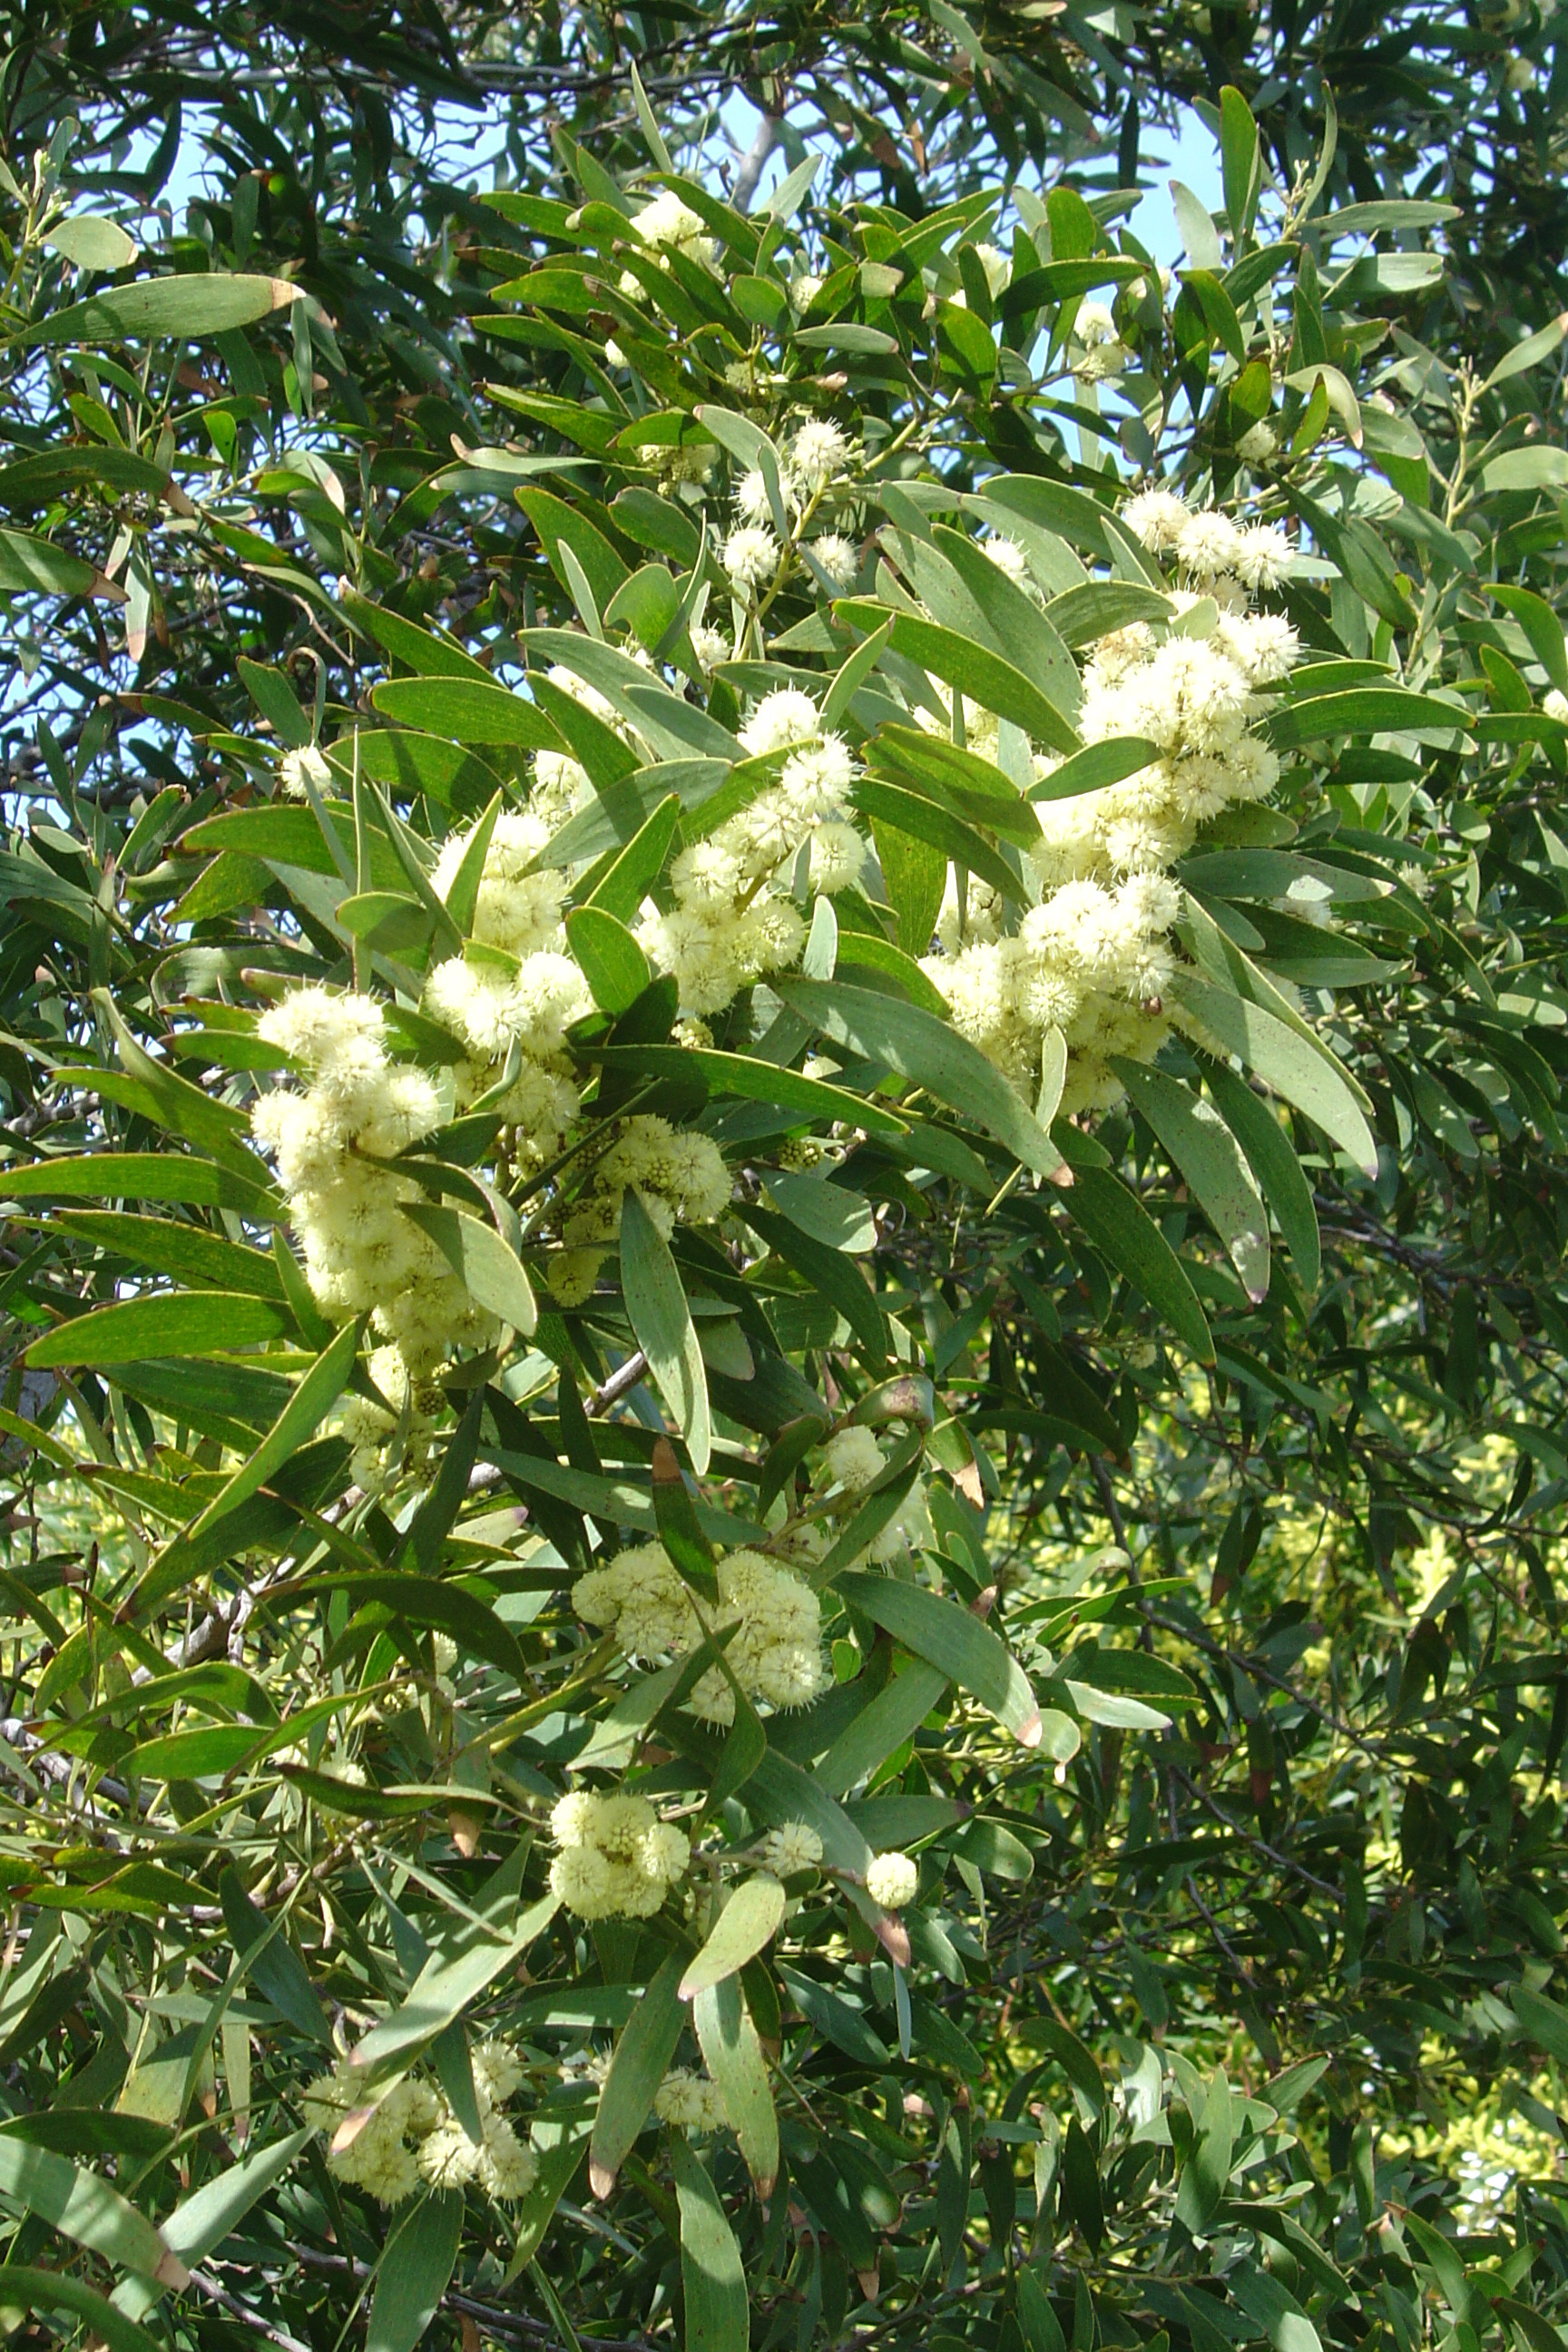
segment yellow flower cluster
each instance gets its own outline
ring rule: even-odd
[[[258,1097],[251,1122],[258,1142],[274,1156],[313,1296],[325,1313],[340,1322],[370,1311],[377,1330],[395,1345],[411,1378],[427,1375],[458,1340],[486,1344],[494,1320],[475,1306],[432,1242],[401,1212],[403,1204],[423,1198],[418,1186],[381,1165],[440,1125],[442,1112],[435,1085],[423,1070],[392,1062],[382,1007],[366,996],[309,986],[292,992],[260,1018],[258,1034],[288,1054],[308,1076],[303,1092],[278,1087]]]
[[[679,1827],[661,1822],[647,1800],[624,1791],[605,1795],[576,1790],[559,1800],[551,1815],[551,1829],[558,1849],[551,1868],[551,1890],[577,1916],[588,1920],[614,1917],[649,1917],[659,1910],[670,1887],[685,1874],[689,1860],[689,1843]]]
[[[789,1570],[752,1550],[741,1549],[726,1555],[718,1564],[719,1603],[710,1613],[712,1633],[736,1628],[723,1650],[731,1672],[746,1696],[773,1709],[807,1705],[826,1685],[820,1635],[820,1599],[815,1591]],[[614,1631],[627,1654],[647,1661],[663,1661],[687,1654],[702,1643],[703,1626],[697,1604],[660,1544],[623,1550],[607,1567],[588,1571],[574,1587],[574,1606],[588,1622]],[[714,1666],[700,1676],[687,1702],[693,1714],[723,1726],[734,1721],[734,1693],[727,1675]]]
[[[437,2189],[461,2188],[474,2181],[498,2200],[513,2201],[525,2196],[537,2176],[537,2162],[500,2109],[523,2083],[523,2067],[510,2045],[492,2038],[472,2053],[472,2071],[482,2137],[471,2141],[443,2093],[424,2080],[407,2076],[392,2086],[343,2147],[329,2147],[328,2169],[388,2207],[399,2204],[425,2182]],[[301,2102],[308,2120],[333,2139],[347,2118],[363,2107],[367,2097],[362,2073],[345,2059],[306,2088]]]

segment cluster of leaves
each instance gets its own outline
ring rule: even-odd
[[[879,2335],[1003,2347],[1507,2333],[1552,2352],[1568,2264],[1542,2056],[1568,2063],[1568,2014],[1552,1994],[1568,1888],[1556,1775],[1568,1732],[1553,1513],[1566,1490],[1561,970],[1568,667],[1551,600],[1568,463],[1548,432],[1556,327],[1476,348],[1455,337],[1452,277],[1422,241],[1443,206],[1380,189],[1329,211],[1343,183],[1324,147],[1303,184],[1269,194],[1251,114],[1221,100],[1226,215],[1183,208],[1180,283],[1163,299],[1105,192],[1014,194],[1011,284],[994,299],[980,255],[1002,197],[919,188],[898,209],[814,199],[808,172],[753,219],[651,115],[636,161],[621,130],[560,143],[536,180],[466,205],[437,299],[397,274],[416,233],[415,182],[374,266],[326,268],[278,171],[146,273],[110,226],[59,218],[65,144],[17,165],[1,551],[31,700],[5,871],[9,1793],[0,1849],[19,1932],[1,1990],[5,2304],[130,2349],[175,2338],[327,2345],[366,2309],[374,2352],[407,2352],[431,2321],[508,2341],[678,2341],[736,2351]],[[429,851],[458,820],[527,792],[530,752],[571,748],[598,796],[566,852],[600,1016],[577,1034],[591,1118],[637,1097],[726,1141],[765,1250],[639,1244],[588,1306],[531,1332],[526,1245],[489,1132],[450,1128],[422,1154],[458,1262],[521,1338],[451,1369],[437,1475],[381,1501],[347,1494],[346,1449],[322,1426],[358,1372],[304,1288],[264,1166],[243,1139],[249,1075],[270,1066],[255,1019],[279,975],[360,981],[400,1000],[412,1051],[418,973],[454,920],[432,898]],[[1322,579],[1287,584],[1309,659],[1269,724],[1294,760],[1268,814],[1186,862],[1183,934],[1229,1065],[1173,1048],[1094,1132],[1049,1139],[920,998],[934,853],[1005,887],[1027,802],[955,802],[932,761],[910,762],[903,697],[946,683],[1026,734],[1059,723],[1044,641],[973,567],[966,526],[1061,547],[1088,639],[1158,577],[1113,519],[1128,465],[1168,473],[1198,502],[1244,483],[1310,537]],[[781,982],[784,1045],[752,1008],[710,1052],[670,1041],[672,1004],[626,958],[624,917],[733,776],[742,703],[799,672],[878,769],[866,808],[889,910],[821,917],[806,977]],[[565,1588],[593,1553],[659,1533],[702,1592],[713,1548],[752,1538],[830,1423],[899,1432],[883,1482],[823,1565],[835,1688],[799,1717],[742,1708],[721,1743],[682,1711],[679,1673],[637,1676],[578,1625]],[[900,1927],[805,1879],[788,1917],[738,1894],[712,1926],[673,1914],[587,1933],[545,1895],[539,1832],[566,1769],[620,1772],[689,1810],[716,1858],[784,1820],[816,1829],[831,1869],[862,1876],[873,1849],[915,1846],[921,1885]],[[526,2052],[540,2161],[517,2211],[437,2191],[389,2221],[329,2168],[300,2092],[334,2046],[361,2045],[373,2093],[425,2064],[460,2115],[472,2111],[469,2042],[494,2030]],[[803,559],[749,625],[742,659],[629,682],[628,645],[662,661],[712,598],[725,473],[806,409],[838,421],[868,452],[852,517],[875,593],[833,605]],[[625,291],[629,178],[677,187],[721,248]],[[945,1592],[846,1568],[921,1471]],[[645,2135],[650,2097],[688,2032],[723,2093],[731,2130]],[[665,731],[641,768],[544,683],[500,681],[542,656]],[[269,797],[279,748],[321,741],[342,796],[285,807]],[[1086,295],[1112,299],[1123,355],[1113,386],[1089,376],[1071,331]],[[841,1118],[858,1129],[831,1186],[778,1167]],[[1458,2161],[1542,2176],[1504,2221]],[[710,452],[714,487],[669,496],[651,451]],[[794,1066],[824,1036],[855,1109]],[[1276,440],[1243,474],[1237,446],[1263,420]]]

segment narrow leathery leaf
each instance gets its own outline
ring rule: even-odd
[[[1177,983],[1181,994],[1222,1045],[1236,1055],[1274,1091],[1300,1109],[1371,1178],[1377,1172],[1377,1150],[1373,1135],[1345,1078],[1323,1053],[1261,1007],[1188,973]]]
[[[494,682],[486,668],[446,635],[426,628],[405,615],[378,605],[351,587],[342,590],[342,602],[350,619],[416,677],[450,677],[493,688]]]
[[[292,1326],[282,1305],[247,1292],[201,1291],[143,1295],[62,1321],[28,1349],[26,1361],[37,1368],[89,1364],[132,1363],[150,1357],[195,1357],[283,1337]]]
[[[589,2179],[594,2197],[603,2200],[611,2195],[621,2166],[652,2112],[655,2095],[673,2056],[686,2017],[678,1990],[686,1964],[686,1955],[675,1950],[666,1957],[618,2039],[600,2097],[590,2146]]]
[[[813,1775],[802,1769],[770,1746],[748,1781],[745,1804],[755,1818],[775,1828],[790,1822],[805,1822],[822,1840],[825,1865],[863,1881],[873,1853],[861,1832]],[[881,1911],[858,1884],[848,1884],[845,1889],[850,1900],[894,1959],[907,1967],[910,1956],[909,1935],[900,1923]]]
[[[697,1992],[692,2008],[693,2024],[709,2073],[719,2089],[727,2117],[761,2199],[769,2200],[779,2170],[779,2137],[776,2115],[760,2040],[737,1976],[730,1975]]]
[[[1201,1363],[1214,1361],[1214,1345],[1206,1318],[1184,1270],[1160,1229],[1131,1191],[1107,1168],[1079,1168],[1071,1191],[1063,1197],[1069,1213],[1118,1271],[1125,1276],[1163,1318]]]
[[[679,796],[670,793],[662,800],[594,888],[587,904],[629,924],[663,870],[680,814]]]
[[[1015,904],[1023,889],[1018,877],[982,835],[937,803],[872,774],[860,777],[854,789],[854,803],[879,829],[879,839],[890,829],[930,845],[947,861],[973,874]]]
[[[64,2236],[110,2263],[178,2290],[188,2283],[189,2272],[155,2227],[111,2185],[53,2151],[0,2133],[0,2192]]]
[[[1054,1144],[1000,1072],[973,1046],[929,1013],[882,995],[835,983],[816,983],[801,979],[780,979],[776,992],[826,1036],[924,1088],[963,1115],[974,1118],[1020,1160],[1038,1172],[1054,1178],[1063,1164]]]
[[[438,736],[445,735],[464,744],[560,751],[565,748],[558,731],[534,702],[487,680],[483,685],[467,678],[423,677],[385,681],[373,688],[372,699],[376,709],[394,720]]]
[[[1382,731],[1409,733],[1425,741],[1447,742],[1457,731],[1474,730],[1474,717],[1459,705],[1401,688],[1368,686],[1292,701],[1277,711],[1268,722],[1268,737],[1278,749],[1294,748],[1341,734],[1363,734]]]
[[[705,1369],[681,1279],[668,1248],[636,1190],[628,1188],[622,1200],[619,1228],[621,1276],[627,1314],[654,1380],[687,1444],[693,1467],[700,1476],[708,1468],[711,1447],[711,1429]]]
[[[273,1255],[220,1237],[195,1224],[122,1213],[94,1211],[55,1211],[52,1222],[54,1229],[70,1232],[116,1255],[125,1256],[135,1265],[167,1275],[177,1280],[282,1301],[284,1287]]]
[[[353,2053],[355,2063],[378,2076],[428,2043],[463,2014],[547,1927],[558,1906],[555,1897],[546,1895],[520,1914],[506,1934],[498,1936],[472,1929],[466,1945],[454,1951],[435,1953],[425,1963],[402,2006],[363,2037]]]
[[[899,612],[893,617],[891,649],[912,659],[998,718],[1008,719],[1051,749],[1068,754],[1079,748],[1079,739],[1068,719],[1041,689],[1015,665],[949,629],[914,614]],[[887,617],[882,606],[849,602],[834,606],[839,616],[868,629],[880,628]]]
[[[467,937],[473,931],[486,857],[502,803],[500,793],[494,795],[473,827],[446,896],[447,911],[460,937]]]
[[[466,1406],[457,1432],[444,1445],[435,1482],[416,1514],[399,1564],[408,1566],[426,1578],[435,1577],[439,1568],[446,1539],[456,1523],[467,1495],[468,1478],[477,1458],[485,1400],[482,1391],[476,1391]]]
[[[107,290],[11,332],[5,340],[54,346],[77,342],[208,339],[253,323],[295,300],[297,289],[290,280],[279,278],[203,272],[150,278]]]
[[[188,1571],[185,1564],[196,1546],[210,1530],[273,1478],[285,1464],[311,1438],[350,1381],[357,1349],[358,1327],[351,1324],[341,1328],[299,1383],[263,1439],[225,1486],[150,1567],[132,1597],[135,1607],[145,1608],[178,1587]]]
[[[251,1901],[236,1872],[230,1868],[220,1878],[219,1894],[226,1924],[238,1965],[254,1986],[305,2039],[316,2045],[330,2046],[331,2033],[305,1968],[289,1940],[281,1917],[270,1923]]]
[[[54,1199],[133,1200],[229,1208],[258,1223],[269,1223],[273,1207],[259,1162],[254,1182],[222,1166],[184,1154],[105,1152],[80,1158],[61,1157],[8,1166],[0,1171],[0,1196],[7,1200]]]
[[[1233,2146],[1233,2103],[1224,2069],[1215,2073],[1201,2114],[1194,2118],[1196,2128],[1191,2152],[1182,2168],[1176,2203],[1176,2217],[1194,2234],[1202,2234],[1215,2215],[1229,2180]]]
[[[464,1213],[428,1202],[404,1203],[403,1212],[433,1241],[477,1304],[497,1315],[501,1321],[525,1337],[534,1331],[538,1311],[526,1272],[513,1249],[495,1227]]]
[[[1268,1294],[1269,1249],[1266,1214],[1249,1166],[1218,1112],[1165,1073],[1117,1057],[1113,1065],[1133,1101],[1191,1188],[1226,1248],[1250,1297],[1258,1302]]]
[[[889,2050],[865,2016],[863,2010],[843,1998],[829,1986],[787,1965],[778,1969],[779,1979],[797,2009],[824,2037],[858,2063],[881,2071],[889,2064]]]
[[[405,1570],[393,1572],[367,1570],[335,1573],[306,1580],[310,1591],[342,1590],[357,1606],[384,1611],[415,1626],[427,1626],[449,1634],[459,1648],[493,1664],[522,1685],[528,1683],[527,1670],[514,1634],[492,1608],[457,1581],[423,1578]]]
[[[396,2223],[380,2265],[366,2330],[366,2352],[415,2352],[445,2295],[457,2262],[463,2224],[464,2200],[461,2190],[447,2189],[427,2193]]]
[[[1026,1747],[1037,1747],[1041,1738],[1040,1710],[1029,1681],[998,1634],[960,1605],[922,1587],[851,1570],[837,1577],[836,1590],[917,1656],[942,1669],[988,1709]]]
[[[892,623],[890,619],[856,647],[846,658],[835,675],[821,706],[820,725],[825,733],[838,727],[856,694],[870,676],[891,635]]]
[[[1082,695],[1078,669],[1047,613],[994,562],[978,541],[940,524],[933,529],[933,541],[957,572],[994,631],[1005,655],[1018,670],[1039,686],[1056,709],[1070,723],[1077,715]]]
[[[985,828],[1027,850],[1039,846],[1040,823],[1013,777],[970,750],[925,731],[884,724],[869,746],[868,757],[895,784],[933,794],[968,823]],[[1016,896],[1016,880],[1009,887]]]
[[[828,1748],[816,1770],[815,1780],[829,1796],[839,1797],[871,1776],[913,1733],[940,1703],[952,1680],[947,1671],[917,1659],[890,1680],[859,1712]]]
[[[794,1219],[760,1207],[748,1206],[742,1211],[746,1222],[784,1262],[800,1273],[835,1306],[874,1361],[880,1366],[886,1358],[888,1340],[887,1324],[864,1273],[841,1249],[825,1244],[801,1229]]]
[[[1274,1111],[1225,1065],[1207,1063],[1205,1075],[1217,1108],[1243,1150],[1288,1247],[1300,1283],[1309,1294],[1317,1287],[1321,1265],[1321,1240],[1311,1187]]]
[[[750,2300],[740,2250],[711,2178],[682,2132],[672,2136],[671,2151],[679,2210],[682,2283],[685,2308],[685,2352],[745,2352],[750,2339]]]
[[[679,1999],[688,2000],[732,1976],[768,1944],[784,1917],[785,1893],[778,1878],[759,1871],[742,1882],[731,1895],[702,1948],[686,1969],[679,1987]]]
[[[599,1008],[613,1018],[628,1010],[647,985],[652,974],[646,956],[631,931],[613,914],[595,903],[575,909],[566,916],[566,930],[572,950]]]
[[[53,2268],[39,2268],[7,2262],[0,2272],[0,2288],[5,2305],[40,2315],[66,2311],[86,2325],[92,2337],[102,2341],[111,2352],[159,2352],[159,2339],[138,2324],[137,2320],[71,2273]]]
[[[613,1045],[584,1046],[584,1053],[613,1068],[678,1080],[691,1075],[703,1080],[713,1097],[730,1096],[774,1105],[784,1110],[837,1120],[881,1135],[903,1135],[909,1123],[883,1106],[827,1082],[760,1058],[709,1048],[662,1045]]]
[[[188,2265],[199,2263],[226,2238],[254,2204],[280,2178],[312,2136],[309,2126],[267,2146],[251,2150],[244,2158],[184,2198],[162,2225],[162,2232],[174,2252]]]
[[[928,953],[946,884],[948,869],[946,857],[935,845],[902,831],[896,824],[871,816],[871,833],[889,903],[898,918],[900,948],[914,960]]]

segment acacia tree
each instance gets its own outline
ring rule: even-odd
[[[1187,263],[1167,286],[1091,163],[1100,125],[1179,91],[1245,27],[1139,46],[1064,23],[1053,97],[1030,112],[1043,45],[943,12],[934,59],[874,24],[845,84],[843,27],[786,27],[837,142],[753,211],[725,201],[674,84],[753,75],[761,27],[727,18],[622,73],[621,31],[581,19],[500,57],[488,19],[269,33],[48,20],[12,60],[19,127],[137,62],[153,111],[200,102],[216,129],[185,237],[139,254],[68,147],[15,166],[6,572],[20,645],[6,950],[12,1892],[1,2170],[8,2309],[124,2345],[245,2333],[408,2352],[428,2326],[510,2341],[1134,2343],[1510,2329],[1543,2352],[1564,2252],[1550,2194],[1562,1882],[1554,1785],[1568,1721],[1550,1549],[1560,1487],[1559,837],[1568,656],[1550,601],[1563,468],[1546,399],[1561,341],[1528,268],[1488,278],[1448,205],[1403,184],[1434,117],[1328,109],[1307,82],[1259,110],[1215,84],[1225,211],[1180,201]],[[416,163],[419,119],[480,76],[533,89],[581,107],[573,135],[516,131],[510,185],[464,194]],[[1460,2161],[1463,2107],[1483,2167],[1514,2140],[1511,2212]],[[384,120],[363,68],[413,58]]]

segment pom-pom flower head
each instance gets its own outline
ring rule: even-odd
[[[551,1890],[582,1918],[648,1917],[659,1910],[670,1887],[686,1874],[690,1844],[682,1831],[660,1821],[649,1801],[635,1794],[623,1791],[606,1795],[578,1791],[560,1801],[552,1813],[551,1829],[559,1849],[551,1868]]]
[[[879,1853],[874,1856],[866,1873],[866,1888],[871,1899],[885,1910],[899,1910],[912,1900],[918,1889],[919,1878],[918,1865],[909,1854],[895,1851]]]

